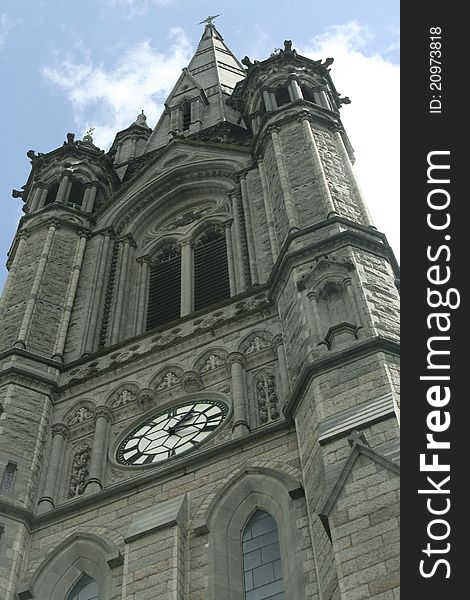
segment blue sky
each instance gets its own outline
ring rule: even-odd
[[[338,0],[330,3],[302,0],[277,1],[134,0],[0,0],[0,70],[2,82],[0,101],[2,120],[0,139],[0,289],[6,275],[4,262],[21,213],[21,200],[11,198],[11,188],[19,189],[26,183],[30,166],[25,153],[30,149],[47,152],[61,145],[70,130],[81,136],[90,125],[96,127],[95,142],[106,150],[115,133],[132,122],[141,108],[145,109],[149,126],[154,126],[164,101],[183,66],[187,64],[204,28],[197,23],[209,15],[223,13],[216,23],[227,44],[238,57],[265,58],[286,39],[292,39],[298,52],[316,58],[335,57],[331,73],[339,91],[351,98],[353,104],[343,107],[342,117],[356,152],[358,175],[377,227],[386,233],[394,249],[398,253],[398,170],[399,2],[395,0]]]

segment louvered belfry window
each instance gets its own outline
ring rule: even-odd
[[[230,290],[226,243],[223,227],[217,226],[211,226],[198,238],[194,244],[194,310],[198,310],[230,297]]]
[[[181,258],[179,246],[174,245],[169,245],[162,248],[156,257],[150,269],[149,298],[147,317],[147,330],[151,329],[180,317],[181,295]]]

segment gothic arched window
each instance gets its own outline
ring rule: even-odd
[[[181,105],[182,123],[182,129],[185,130],[189,130],[191,123],[191,106],[189,102],[185,102]]]
[[[56,180],[50,187],[49,187],[44,205],[52,204],[55,200],[57,195],[59,184]]]
[[[147,330],[154,328],[160,325],[180,317],[181,295],[181,259],[180,248],[175,244],[170,244],[161,248],[150,268],[149,297],[147,316]]]
[[[278,108],[282,106],[291,102],[289,91],[287,87],[288,86],[282,86],[276,89],[275,95],[276,103]]]
[[[242,539],[243,568],[244,578],[244,600],[282,600],[284,589],[277,522],[271,515],[263,510],[257,509],[251,517],[243,530]]]
[[[67,204],[75,208],[81,209],[84,197],[85,187],[83,183],[79,181],[74,179],[72,182],[72,184]]]
[[[83,574],[67,596],[67,600],[98,600],[98,590],[96,582],[90,577],[86,574]]]
[[[230,297],[230,287],[226,241],[223,228],[217,225],[212,225],[201,234],[194,243],[194,310],[198,310],[205,307]]]

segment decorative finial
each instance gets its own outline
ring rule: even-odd
[[[135,124],[142,126],[148,127],[146,123],[146,119],[147,119],[143,109],[142,109],[140,114],[138,114],[136,119]]]
[[[281,50],[281,48],[277,48],[277,47],[271,52],[270,56],[278,55]]]
[[[86,143],[93,143],[93,141],[92,134],[95,129],[94,126],[93,128],[89,128],[84,135],[82,141]]]
[[[206,24],[206,26],[211,26],[213,25],[213,21],[218,17],[222,15],[220,14],[216,14],[218,15],[209,16],[198,24]]]

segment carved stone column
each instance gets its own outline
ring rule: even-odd
[[[277,128],[273,127],[270,131],[270,135],[273,146],[277,167],[279,179],[284,201],[285,208],[289,226],[289,230],[300,230],[296,210],[292,195],[290,185],[284,160],[284,155],[279,137],[279,132]]]
[[[249,262],[252,285],[257,284],[259,280],[255,247],[253,231],[253,224],[247,186],[247,176],[244,172],[240,177],[240,183],[242,202],[245,219],[245,224],[249,258]]]
[[[64,450],[64,443],[69,434],[69,429],[64,423],[57,423],[52,426],[52,445],[51,452],[47,468],[46,480],[43,495],[39,501],[38,506],[38,512],[45,512],[55,508],[57,485],[60,465],[63,460]]]
[[[180,313],[182,317],[189,314],[193,311],[193,290],[194,286],[193,263],[193,249],[191,241],[192,240],[186,239],[181,242],[181,306]]]
[[[28,213],[30,214],[34,212],[40,208],[44,205],[45,198],[47,197],[47,187],[43,184],[37,184],[34,191],[32,200],[30,204]]]
[[[279,334],[273,337],[272,343],[272,347],[274,352],[276,353],[278,362],[281,387],[281,391],[282,401],[286,401],[290,394],[290,386],[284,343],[282,336]]]
[[[148,299],[149,283],[149,276],[151,260],[149,256],[138,257],[137,261],[140,266],[138,284],[138,296],[136,312],[136,316],[134,334],[137,335],[145,331],[145,318]]]
[[[116,291],[116,300],[114,308],[113,323],[111,331],[111,336],[110,343],[113,344],[118,342],[122,333],[122,314],[124,302],[125,291],[127,282],[129,258],[131,247],[135,247],[135,243],[130,235],[128,235],[120,240],[119,266],[118,267]]]
[[[226,239],[227,258],[229,275],[230,292],[231,296],[235,295],[237,292],[237,287],[235,273],[234,257],[233,253],[232,230],[231,232],[232,221],[228,221],[224,224]]]
[[[3,314],[8,302],[11,291],[13,288],[15,278],[26,243],[29,234],[27,230],[22,230],[18,235],[18,242],[14,258],[9,270],[0,301],[0,319]]]
[[[241,228],[238,201],[238,192],[234,191],[231,195],[232,212],[234,219],[233,225],[234,235],[233,245],[235,250],[236,259],[234,261],[237,267],[236,271],[237,281],[237,291],[242,292],[246,290],[246,284],[245,269],[243,253],[243,249],[241,235]]]
[[[98,324],[98,320],[102,309],[101,305],[105,287],[102,282],[104,281],[110,250],[111,241],[114,237],[113,230],[109,228],[99,233],[100,239],[98,251],[98,259],[94,265],[95,271],[93,275],[93,284],[91,287],[91,296],[87,316],[85,332],[83,337],[81,353],[82,355],[90,353],[96,349],[94,343],[97,338]]]
[[[307,143],[313,163],[314,169],[322,190],[322,198],[324,199],[326,216],[337,215],[335,207],[328,184],[320,155],[310,123],[310,115],[306,113],[300,117],[305,133]]]
[[[232,385],[232,396],[234,416],[234,421],[232,431],[232,436],[236,438],[240,437],[250,432],[247,419],[246,396],[246,384],[245,361],[244,357],[241,353],[233,352],[226,357],[226,364],[230,370]]]
[[[293,100],[294,101],[298,99],[303,99],[302,91],[298,82],[296,79],[292,78],[289,82],[289,91],[291,96]]]
[[[258,167],[260,175],[266,218],[267,225],[273,259],[273,262],[276,262],[279,252],[278,243],[274,226],[274,221],[272,208],[268,185],[263,160],[259,158],[258,163]]]
[[[263,90],[263,98],[266,110],[268,112],[275,110],[277,108],[273,93],[267,90]]]
[[[38,294],[51,250],[56,230],[60,227],[58,221],[52,220],[47,223],[48,231],[45,241],[32,286],[23,317],[15,347],[25,348],[28,335],[37,299]]]
[[[68,199],[72,184],[72,179],[73,177],[71,172],[65,171],[62,176],[59,186],[56,198],[56,203],[66,204]]]
[[[98,182],[92,182],[85,184],[85,190],[83,204],[83,211],[89,213],[93,211],[95,201],[98,187]]]
[[[101,491],[103,488],[103,475],[105,459],[107,451],[110,425],[112,418],[112,412],[110,408],[106,406],[98,406],[95,410],[95,431],[92,449],[92,454],[88,478],[85,491],[85,495],[87,495]]]
[[[67,334],[80,275],[86,246],[86,242],[89,237],[89,231],[80,231],[72,269],[66,296],[65,303],[57,333],[54,349],[52,355],[53,359],[63,360],[63,354],[65,346]]]

